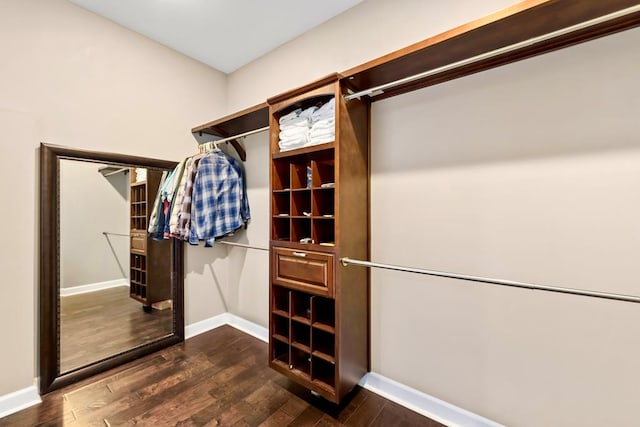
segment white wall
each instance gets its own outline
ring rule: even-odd
[[[6,194],[12,202],[11,209],[3,209],[0,218],[8,228],[2,257],[3,285],[0,289],[0,324],[5,325],[0,360],[0,396],[32,385],[35,376],[36,330],[37,236],[34,231],[38,229],[37,206],[38,146],[41,141],[80,148],[176,160],[194,153],[195,142],[190,132],[191,127],[225,115],[227,76],[84,10],[64,0],[3,0],[0,16],[0,94],[0,115],[3,157],[0,161],[0,172]],[[206,270],[214,258],[203,249],[190,247],[187,251],[186,304],[186,322],[191,323],[219,314],[218,299]]]
[[[129,275],[129,240],[127,236],[130,228],[129,187],[129,174],[121,173],[105,177],[98,171],[104,164],[83,162],[71,160],[60,160],[60,287],[66,288],[116,280],[127,279]],[[126,236],[110,234],[105,236],[103,232],[123,234]]]
[[[631,54],[640,41],[639,29],[374,104],[372,111],[372,259],[381,262],[567,287],[640,295],[636,279],[640,272],[636,256],[640,251],[640,123],[637,119],[640,91],[637,75],[640,57]],[[640,377],[634,368],[640,354],[640,346],[635,338],[640,331],[640,312],[635,304],[512,289],[375,270],[372,274],[372,370],[506,425],[575,425],[586,426],[634,424]]]
[[[505,8],[517,2],[513,0],[487,0],[483,1],[461,0],[452,1],[442,0],[403,0],[399,1],[377,0],[367,0],[232,73],[228,79],[228,111],[233,112],[257,104],[272,96],[306,84],[331,73],[344,71],[378,57]]]
[[[640,156],[638,110],[640,87],[638,80],[640,30],[634,30],[377,103],[372,106],[372,258],[376,261],[546,284],[640,295],[636,280],[639,268],[634,255],[640,251]],[[634,368],[639,356],[640,311],[633,304],[513,289],[378,270],[372,272],[372,370],[502,424],[519,426],[632,425],[635,421],[640,379]],[[339,71],[505,6],[505,2],[460,2],[454,11],[450,2],[388,2],[369,0],[229,76],[229,110],[239,109],[333,71]],[[240,296],[236,310],[243,313],[244,298],[263,297],[269,278],[251,273],[266,269],[269,261],[258,254],[236,265]],[[269,233],[267,223],[263,231],[253,229],[250,241],[257,244]],[[250,169],[250,176],[268,177],[267,163]],[[252,214],[269,216],[268,206],[252,205]],[[255,321],[266,326],[268,319],[263,309]],[[260,135],[255,141],[266,146],[268,137]]]

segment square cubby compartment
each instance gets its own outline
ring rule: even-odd
[[[321,386],[327,386],[330,388],[335,388],[335,364],[331,363],[320,358],[314,356],[312,360],[313,366],[313,378],[312,378],[314,382],[319,382]]]
[[[310,163],[303,161],[299,163],[291,163],[291,188],[296,189],[311,188],[312,184],[312,172]]]
[[[288,217],[275,217],[272,222],[272,239],[279,241],[290,241],[291,237],[291,230],[290,221]]]
[[[335,335],[331,333],[318,329],[314,328],[312,334],[312,350],[314,355],[321,353],[319,356],[329,361],[334,361],[335,353]]]
[[[324,184],[325,186],[331,184],[335,182],[334,164],[334,160],[332,159],[321,160],[317,160],[313,161],[312,165],[313,181],[313,187],[316,188],[320,187]]]
[[[275,216],[281,216],[286,217],[290,215],[290,191],[274,191],[272,194],[272,206],[273,212],[271,213]]]
[[[273,286],[272,291],[272,310],[280,313],[281,315],[286,316],[289,314],[289,307],[290,291],[288,289],[277,286]]]
[[[305,351],[310,352],[311,340],[311,330],[310,326],[302,323],[299,323],[292,319],[291,324],[291,344],[296,347]]]
[[[308,294],[301,292],[296,291],[292,291],[292,305],[291,316],[299,322],[311,324],[311,303],[312,297]]]
[[[323,329],[329,332],[333,332],[335,327],[335,304],[334,300],[321,297],[313,297],[313,316],[312,323],[315,328]]]
[[[300,190],[296,190],[292,191],[291,196],[292,200],[291,207],[291,216],[307,217],[311,217],[312,211],[311,190],[305,189]]]
[[[271,356],[273,360],[286,364],[288,366],[290,363],[289,352],[290,354],[290,347],[286,344],[276,340],[272,341],[272,354]]]
[[[290,179],[290,165],[288,161],[283,159],[281,160],[274,160],[272,164],[272,168],[273,172],[272,177],[272,190],[282,190],[291,188]]]
[[[313,192],[313,215],[317,217],[326,217],[333,218],[335,214],[335,192],[333,188],[316,188]]]
[[[295,242],[306,243],[313,243],[312,238],[313,240],[311,229],[311,218],[295,218],[291,220],[291,241]]]
[[[316,244],[335,245],[335,222],[333,218],[325,218],[321,217],[319,218],[314,218],[313,223],[313,232],[312,238]]]
[[[310,377],[311,356],[308,352],[292,347],[291,349],[291,353],[290,368],[299,371],[304,374]]]
[[[272,314],[273,326],[273,334],[275,338],[281,341],[288,343],[289,341],[289,319],[281,316],[275,313]]]

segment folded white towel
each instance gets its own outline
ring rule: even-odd
[[[333,138],[336,136],[335,132],[331,131],[328,131],[324,132],[319,132],[309,133],[309,137],[306,139],[316,138],[320,138],[329,137]]]
[[[282,139],[286,139],[292,137],[296,137],[300,135],[306,135],[309,133],[310,129],[307,127],[289,127],[282,129],[279,133],[279,137],[282,141]]]
[[[333,142],[335,139],[335,135],[331,135],[329,136],[320,136],[311,138],[310,137],[308,142],[304,145],[305,147],[310,146],[326,143]]]
[[[312,106],[302,111],[299,115],[299,117],[312,119],[311,118],[313,115],[318,109],[318,107],[314,106]]]
[[[279,143],[280,151],[285,151],[300,148],[307,146],[309,140],[305,139],[298,139],[300,140],[296,140],[280,141]]]
[[[331,118],[333,119],[326,119],[315,122],[311,128],[312,131],[316,129],[334,129],[335,127],[335,119]]]
[[[320,120],[334,118],[335,116],[335,98],[332,98],[324,104],[314,112],[311,119],[312,123],[314,123]]]
[[[279,124],[282,125],[287,122],[296,119],[302,111],[302,110],[303,109],[299,108],[279,118]]]

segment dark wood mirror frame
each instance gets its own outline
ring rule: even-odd
[[[141,357],[184,340],[183,257],[183,247],[182,243],[172,239],[172,253],[173,329],[172,333],[153,342],[136,347],[127,351],[74,370],[67,373],[61,373],[59,367],[59,348],[60,324],[59,300],[60,278],[60,229],[59,206],[60,201],[59,182],[59,160],[64,159],[91,162],[98,162],[121,166],[134,166],[163,169],[173,169],[177,163],[169,161],[118,154],[74,149],[60,146],[42,143],[40,147],[40,240],[39,299],[39,381],[40,393],[43,394]]]

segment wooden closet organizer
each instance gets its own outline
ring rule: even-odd
[[[346,269],[339,262],[341,255],[351,253],[368,257],[368,204],[369,160],[368,134],[369,124],[368,103],[361,101],[345,104],[338,75],[334,74],[306,86],[269,99],[271,171],[270,308],[270,366],[333,402],[339,402],[368,370],[368,276],[366,270]],[[279,149],[279,118],[295,109],[323,104],[335,98],[335,141],[286,151]]]
[[[146,180],[136,181],[136,170],[133,167],[130,171],[130,262],[130,297],[142,303],[144,311],[150,311],[154,303],[172,299],[170,269],[166,267],[171,264],[171,245],[169,240],[154,241],[149,237],[147,231],[152,208],[161,180],[162,172],[158,170],[147,169]]]
[[[369,321],[368,270],[343,267],[339,261],[343,257],[369,259],[369,107],[372,102],[489,69],[632,28],[640,25],[639,2],[628,0],[593,1],[589,0],[528,0],[353,68],[267,100],[267,104],[260,104],[191,130],[221,136],[243,132],[269,125],[271,194],[269,337],[269,364],[274,369],[334,402],[339,402],[368,369]],[[280,153],[278,145],[278,118],[294,109],[325,102],[332,97],[336,98],[336,137],[334,142]],[[299,243],[302,238],[309,238],[313,243]]]

